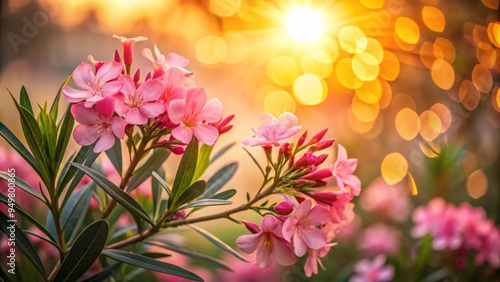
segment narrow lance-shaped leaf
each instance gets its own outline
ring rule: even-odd
[[[202,195],[206,188],[206,182],[202,180],[195,182],[187,188],[187,189],[178,199],[177,203],[173,205],[174,208],[183,204],[188,203],[196,199]]]
[[[238,164],[234,162],[229,164],[225,166],[217,172],[208,180],[207,184],[207,188],[205,192],[202,197],[203,198],[208,198],[219,191],[234,175],[238,167]]]
[[[102,271],[82,281],[85,282],[100,282],[107,281],[108,278],[116,273],[121,264],[122,263],[118,262],[104,268]]]
[[[29,240],[24,233],[15,223],[11,222],[9,217],[2,212],[0,212],[0,228],[5,235],[10,238],[10,234],[15,234],[15,242],[16,246],[27,258],[31,262],[44,278],[46,277],[45,270],[41,261],[35,249]]]
[[[72,75],[70,75],[66,77],[66,78],[62,85],[61,85],[51,106],[50,110],[50,114],[54,120],[56,120],[58,115],[58,109],[60,98],[62,92],[62,88],[67,85],[68,85],[72,78]]]
[[[164,248],[197,260],[203,261],[215,267],[225,270],[231,271],[231,269],[228,265],[223,262],[219,260],[206,255],[197,253],[181,248],[172,245],[162,241],[161,240],[153,239],[153,240],[144,242],[147,244]]]
[[[82,171],[86,174],[92,179],[104,190],[114,199],[119,203],[131,213],[140,217],[145,220],[149,223],[153,225],[154,224],[145,211],[131,196],[122,190],[113,183],[106,178],[105,176],[90,168],[76,163],[71,163],[76,167]]]
[[[247,260],[241,255],[236,251],[228,245],[215,236],[209,232],[197,226],[193,225],[187,225],[201,235],[209,241],[221,249],[229,253],[239,259],[245,262],[247,262]]]
[[[234,142],[227,145],[221,149],[211,158],[209,162],[212,163],[214,162],[224,154],[236,144],[235,142]]]
[[[200,178],[208,167],[210,163],[209,158],[210,160],[210,155],[212,151],[213,147],[205,144],[202,144],[199,151],[197,159],[196,169],[192,180],[196,180]]]
[[[55,244],[55,240],[54,238],[41,223],[40,223],[27,212],[17,203],[13,206],[13,207],[15,211],[21,215],[26,219],[32,224],[35,226],[49,238],[49,240],[53,241]],[[3,202],[7,207],[9,203],[8,201],[8,197],[2,193],[0,193],[0,202]]]
[[[19,153],[35,171],[39,176],[43,175],[42,169],[39,163],[12,131],[1,122],[0,123],[0,134],[9,144],[14,150]]]
[[[158,169],[163,164],[170,154],[170,150],[163,148],[157,148],[149,159],[135,172],[133,176],[128,183],[127,187],[127,191],[130,192],[136,188],[148,178],[154,170]]]
[[[65,241],[68,242],[74,233],[78,231],[79,228],[87,213],[89,206],[91,198],[92,192],[90,188],[91,183],[85,187],[80,190],[68,199],[67,205],[63,208],[61,216],[61,220],[63,227]]]
[[[10,179],[14,179],[15,181],[15,185],[23,190],[28,193],[35,197],[41,201],[45,203],[45,201],[39,193],[27,183],[21,179],[16,177],[10,177],[8,173],[1,171],[0,172],[0,178],[1,178],[7,181]]]
[[[160,208],[162,197],[162,191],[163,189],[161,188],[159,182],[154,178],[158,177],[161,179],[165,177],[165,171],[160,168],[156,170],[158,171],[153,171],[153,176],[154,176],[151,180],[152,199],[153,205],[153,220],[156,222],[157,217],[160,213]]]
[[[155,172],[152,172],[153,177],[157,180],[160,185],[162,186],[169,196],[173,193],[172,192],[162,176]]]
[[[30,99],[26,89],[24,85],[23,85],[20,91],[20,97],[19,101],[20,105],[26,109],[33,115],[34,115],[34,113]]]
[[[198,281],[202,281],[203,279],[197,275],[187,270],[175,265],[163,262],[141,255],[133,253],[120,250],[108,249],[102,252],[102,254],[111,258],[115,260],[142,268],[173,275],[189,279]]]
[[[105,245],[107,239],[109,227],[107,222],[103,220],[98,220],[89,225],[77,238],[75,242],[65,258],[57,274],[54,279],[54,281],[75,281],[87,271],[99,256]]]
[[[214,195],[209,198],[212,199],[218,199],[227,200],[234,196],[235,195],[237,191],[234,189],[228,189],[230,190],[223,191]]]
[[[111,162],[119,174],[120,175],[122,175],[122,169],[123,165],[121,147],[121,140],[116,137],[115,138],[115,143],[112,148],[111,148],[105,152]]]
[[[214,206],[223,205],[229,205],[233,203],[230,201],[218,199],[201,199],[186,205],[181,208],[186,209],[196,207]]]
[[[198,141],[194,136],[191,141],[187,146],[179,165],[174,181],[172,189],[172,194],[171,198],[169,202],[170,207],[174,206],[178,199],[191,184],[196,168],[197,159],[198,151]]]
[[[56,148],[57,155],[56,162],[55,171],[58,171],[68,145],[70,139],[74,124],[74,119],[70,111],[70,106],[68,105],[61,122],[58,126],[58,132],[59,130]]]

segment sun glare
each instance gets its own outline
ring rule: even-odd
[[[293,9],[287,17],[286,20],[286,25],[288,33],[292,38],[298,41],[309,43],[313,43],[318,41],[323,34],[324,26],[322,18],[319,12],[314,10],[309,7],[299,7]]]

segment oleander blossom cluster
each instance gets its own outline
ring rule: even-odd
[[[457,250],[460,255],[465,258],[468,252],[474,254],[474,264],[479,265],[486,263],[495,268],[500,267],[500,230],[491,220],[487,220],[485,211],[479,207],[473,208],[467,203],[463,203],[458,207],[449,203],[448,204],[441,198],[434,198],[429,202],[427,206],[420,206],[415,209],[412,215],[415,225],[411,233],[414,238],[421,238],[428,234],[432,237],[432,248],[437,251],[446,250]]]
[[[264,216],[260,225],[250,222],[244,221],[245,226],[254,234],[240,236],[236,242],[241,251],[250,254],[256,252],[255,264],[261,267],[268,267],[274,262],[286,266],[296,263],[298,257],[308,256],[303,270],[308,277],[318,273],[318,265],[324,268],[321,261],[335,244],[333,241],[342,228],[354,219],[352,199],[360,193],[361,181],[353,174],[357,165],[357,159],[348,158],[344,146],[338,145],[338,156],[336,162],[322,167],[329,154],[318,152],[332,146],[334,139],[324,139],[327,129],[321,130],[306,142],[307,131],[302,134],[296,144],[287,142],[288,138],[298,133],[302,128],[297,125],[297,119],[292,113],[284,113],[277,119],[269,114],[262,114],[263,124],[259,129],[252,128],[256,135],[241,142],[246,145],[262,147],[268,160],[268,166],[263,176],[270,181],[279,181],[277,192],[284,196],[284,201],[273,206]],[[328,186],[330,177],[335,180],[337,186]],[[273,168],[276,172],[273,178],[269,178],[269,172]],[[273,156],[273,147],[278,149],[277,156]]]
[[[231,116],[222,121],[222,103],[216,98],[208,100],[205,89],[196,85],[194,81],[194,73],[185,69],[189,61],[178,54],[172,53],[164,55],[154,46],[155,59],[150,49],[144,49],[142,53],[153,65],[153,71],[148,73],[141,80],[141,70],[137,69],[131,76],[131,66],[133,62],[133,44],[148,39],[144,37],[127,38],[115,36],[121,43],[123,48],[123,61],[117,50],[113,61],[97,61],[89,54],[89,63],[81,62],[73,72],[72,78],[77,88],[64,85],[62,92],[67,101],[73,104],[71,108],[72,115],[79,124],[72,134],[78,144],[84,146],[95,144],[94,149],[96,153],[108,150],[115,144],[115,138],[124,139],[125,135],[133,133],[133,127],[137,126],[152,135],[164,136],[163,140],[158,140],[158,145],[171,149],[175,153],[183,153],[183,145],[188,144],[194,135],[201,142],[208,145],[213,145],[220,134],[230,129],[229,123]]]

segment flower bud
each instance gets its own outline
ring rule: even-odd
[[[121,58],[117,49],[115,49],[114,60],[116,62],[121,63]]]
[[[241,221],[245,226],[248,230],[254,234],[261,232],[261,230],[257,224],[251,222],[245,221]]]
[[[310,150],[315,151],[325,149],[331,146],[332,146],[335,141],[336,140],[332,138],[330,139],[326,139],[319,142],[314,146],[310,148],[312,149]]]
[[[304,144],[305,140],[307,136],[307,129],[301,136],[298,141],[297,143],[297,147],[299,147]]]
[[[275,212],[281,215],[287,215],[291,213],[294,209],[293,205],[291,203],[287,202],[281,202],[281,203],[275,206],[274,209]]]
[[[185,150],[184,147],[178,146],[173,146],[171,150],[175,155],[179,155],[183,154]]]
[[[133,81],[137,84],[140,78],[140,69],[138,68],[135,73],[133,79]]]
[[[326,128],[322,130],[315,134],[307,144],[308,145],[312,145],[318,142],[323,138],[326,133],[328,129],[329,128]]]
[[[319,169],[312,172],[303,176],[302,178],[308,180],[319,180],[332,176],[332,172],[330,170],[325,168],[326,169]]]

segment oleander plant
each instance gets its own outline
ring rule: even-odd
[[[278,265],[288,267],[298,264],[308,278],[318,273],[318,266],[324,268],[322,261],[336,243],[336,235],[354,219],[353,200],[361,191],[361,181],[355,174],[357,159],[348,158],[346,149],[341,145],[336,145],[337,158],[334,163],[324,164],[336,140],[324,137],[328,129],[309,135],[298,123],[297,117],[290,113],[284,113],[278,117],[265,113],[261,115],[262,125],[249,131],[249,138],[240,142],[218,145],[219,136],[232,128],[233,115],[223,116],[223,104],[217,99],[208,99],[204,88],[196,84],[194,73],[187,69],[188,60],[175,53],[164,55],[154,45],[154,50],[144,49],[142,53],[152,64],[152,70],[146,73],[133,65],[133,46],[145,37],[127,38],[116,36],[123,48],[122,53],[116,51],[112,61],[98,61],[91,56],[77,67],[64,83],[52,101],[41,105],[34,105],[26,88],[21,88],[19,96],[8,91],[18,112],[23,135],[17,135],[0,121],[0,134],[11,147],[7,149],[0,148],[0,203],[1,249],[8,259],[1,269],[0,276],[3,281],[129,281],[149,270],[165,281],[203,280],[206,270],[198,265],[220,270],[220,277],[232,272],[242,272],[253,267],[273,269]],[[228,150],[244,150],[261,175],[254,177],[254,190],[247,192],[244,203],[233,205],[232,198],[239,192],[236,181],[234,190],[226,185],[238,173],[238,161],[220,164],[221,158]],[[217,219],[227,219],[226,231],[243,227],[248,231],[233,242],[225,242],[199,225]],[[186,243],[194,236],[220,249],[220,254],[206,253]],[[256,221],[240,219],[238,213],[253,210],[260,219]],[[167,160],[174,165],[175,171],[166,170],[164,164]],[[179,256],[198,262],[191,266]]]

